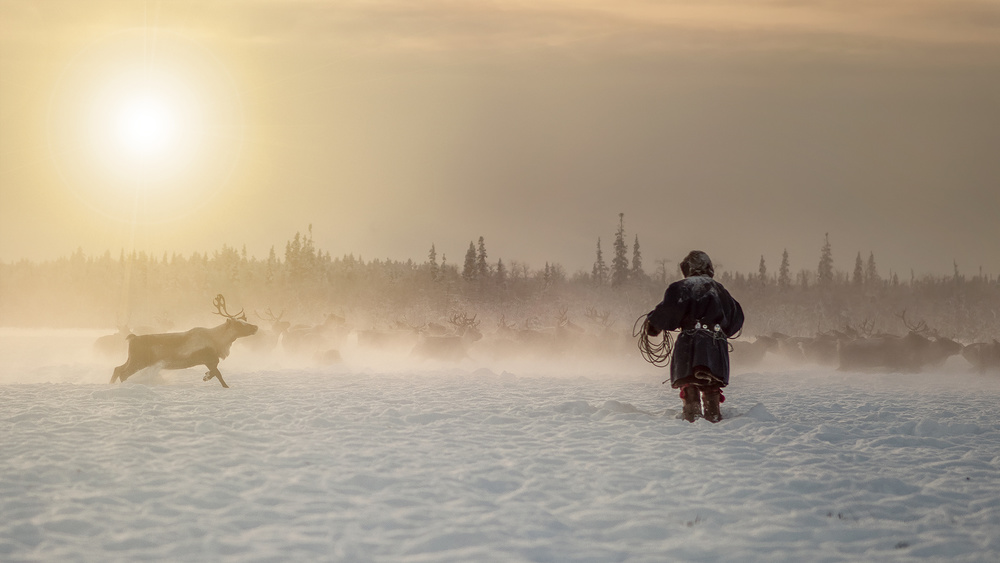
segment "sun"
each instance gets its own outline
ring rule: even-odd
[[[169,149],[177,140],[178,117],[176,108],[172,107],[168,100],[159,99],[150,94],[125,101],[117,113],[114,125],[116,129],[117,139],[123,152],[142,158],[153,157]]]
[[[230,179],[242,148],[244,133],[242,106],[238,88],[222,63],[200,44],[161,30],[152,37],[146,30],[131,30],[106,37],[79,53],[66,67],[51,97],[48,124],[51,157],[62,179],[77,197],[98,213],[123,220],[135,221],[137,205],[142,203],[142,221],[156,222],[178,218],[208,203]]]
[[[166,181],[175,173],[170,171],[181,165],[190,166],[193,161],[197,161],[197,152],[205,150],[203,135],[196,124],[212,120],[205,107],[205,94],[185,76],[169,68],[148,69],[142,72],[126,68],[116,76],[106,76],[88,106],[82,109],[88,114],[85,135],[92,157],[103,164],[105,172],[114,175],[125,174],[139,179],[148,186],[156,177]],[[169,187],[170,182],[153,182]]]

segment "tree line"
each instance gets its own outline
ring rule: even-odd
[[[246,250],[225,245],[212,252],[155,256],[139,251],[90,256],[79,250],[57,260],[0,262],[0,326],[106,328],[143,325],[160,330],[179,330],[208,322],[211,299],[219,292],[249,312],[269,310],[297,323],[318,323],[328,312],[342,315],[358,327],[378,327],[404,318],[417,324],[462,311],[480,315],[485,328],[503,318],[506,323],[555,318],[557,310],[580,316],[585,310],[610,312],[617,331],[629,332],[635,320],[661,300],[666,285],[682,276],[670,260],[658,260],[652,273],[645,272],[638,234],[627,238],[623,213],[612,237],[610,264],[606,260],[598,237],[593,268],[570,274],[555,260],[536,269],[521,261],[490,260],[484,236],[473,238],[460,265],[439,256],[432,242],[425,260],[364,259],[352,254],[336,257],[316,246],[310,226],[287,241],[282,252],[273,247],[264,259],[249,255]],[[717,265],[717,278],[741,301],[747,313],[747,335],[778,331],[790,334],[810,334],[861,322],[888,332],[900,332],[899,312],[926,320],[927,325],[953,337],[970,341],[1000,337],[1000,282],[992,276],[961,274],[957,266],[952,276],[880,275],[874,254],[857,254],[851,271],[836,269],[828,234],[820,248],[816,266],[793,271],[787,249],[776,272],[771,273],[762,255],[757,272],[738,272]]]

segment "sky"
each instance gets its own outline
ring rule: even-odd
[[[790,0],[457,2],[262,0],[218,1],[0,0],[0,261],[55,259],[81,249],[92,256],[132,248],[154,254],[208,252],[230,245],[262,258],[311,225],[316,246],[336,256],[425,261],[431,245],[451,263],[461,263],[469,242],[484,237],[490,259],[542,268],[546,262],[560,263],[568,273],[591,270],[599,237],[608,262],[621,212],[629,245],[638,236],[647,272],[661,259],[675,263],[694,247],[709,252],[720,269],[756,272],[761,256],[773,273],[787,248],[792,270],[815,269],[828,232],[836,269],[851,273],[857,253],[874,255],[882,275],[974,273],[1000,274],[1000,2],[970,0]]]

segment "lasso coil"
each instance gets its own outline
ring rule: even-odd
[[[662,338],[658,342],[655,337],[650,336],[647,331],[648,321],[647,315],[642,315],[635,322],[633,326],[633,337],[638,338],[638,348],[643,359],[653,365],[659,367],[664,367],[668,365],[671,359],[672,347],[672,338],[670,333],[666,331],[662,331]]]

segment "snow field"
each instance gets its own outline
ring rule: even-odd
[[[202,370],[138,374],[123,385],[106,385],[112,365],[48,356],[32,362],[13,357],[34,337],[6,338],[0,388],[0,560],[11,561],[725,561],[1000,561],[1000,378],[962,373],[878,376],[803,369],[734,375],[719,424],[680,421],[677,393],[660,384],[662,372],[648,370],[598,371],[561,375],[484,368],[419,366],[409,371],[327,368],[260,369],[227,360],[221,367],[232,389],[201,381]]]

